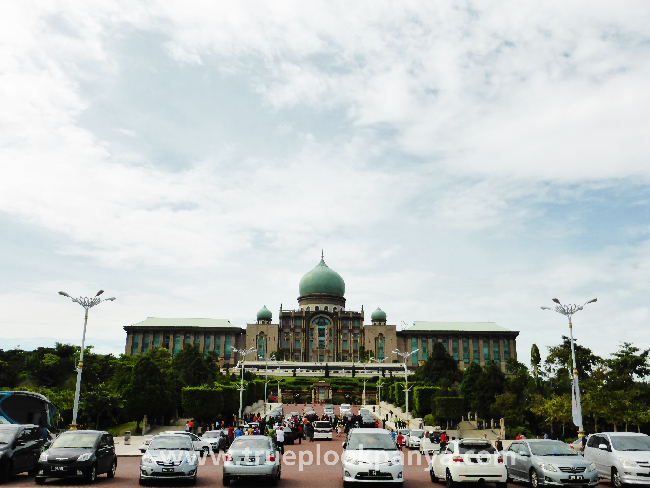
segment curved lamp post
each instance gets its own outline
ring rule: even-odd
[[[243,383],[244,379],[244,362],[247,355],[253,352],[257,352],[257,348],[252,347],[247,350],[241,349],[233,348],[231,349],[240,355],[241,369],[241,382],[239,392],[240,390],[240,400],[239,417],[239,421],[241,422],[243,410],[243,395],[244,387]]]
[[[409,398],[408,394],[409,390],[408,386],[407,367],[407,360],[412,354],[417,353],[420,349],[416,349],[410,352],[402,352],[396,349],[392,353],[397,354],[402,357],[404,361],[405,383],[406,410],[406,427],[409,428]]]
[[[572,384],[572,409],[573,421],[579,430],[578,434],[581,438],[584,434],[579,386],[575,352],[572,330],[572,315],[583,309],[585,305],[596,302],[596,298],[584,303],[583,305],[562,305],[556,297],[551,300],[557,304],[554,308],[542,306],[541,310],[553,310],[567,317],[569,322],[572,360],[573,367]]]
[[[378,393],[377,405],[381,408],[380,406],[381,400],[381,389],[382,385],[381,380],[381,375],[380,373],[379,378],[377,385]],[[379,360],[371,357],[371,361],[377,363],[382,364],[385,362],[386,358]]]
[[[80,386],[82,373],[86,331],[87,327],[88,315],[89,309],[105,301],[115,301],[115,297],[104,299],[99,298],[100,295],[104,293],[104,290],[99,290],[93,298],[83,298],[85,297],[74,298],[65,292],[61,291],[60,290],[59,295],[70,298],[74,302],[80,304],[85,310],[85,314],[83,331],[80,358],[76,369],[77,375],[73,413],[73,417],[71,429],[76,429],[77,423],[78,410],[80,393]]]

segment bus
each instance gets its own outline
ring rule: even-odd
[[[38,393],[25,391],[0,391],[0,424],[34,424],[51,432],[56,432],[55,418],[56,414],[56,407],[43,395]]]

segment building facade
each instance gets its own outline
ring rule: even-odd
[[[388,362],[400,362],[401,358],[392,352],[397,349],[402,352],[417,351],[408,358],[408,366],[414,368],[429,358],[435,342],[440,342],[463,370],[471,361],[483,365],[489,361],[497,361],[505,372],[508,360],[516,357],[516,340],[518,332],[505,329],[493,323],[443,322],[415,322],[412,327],[398,331],[396,325],[387,324],[387,314],[379,308],[372,312],[369,324],[365,324],[365,311],[346,310],[345,282],[339,274],[327,266],[323,258],[317,266],[302,277],[299,284],[299,295],[296,309],[285,309],[280,305],[277,323],[273,323],[273,313],[265,306],[258,311],[255,323],[247,324],[245,328],[237,327],[222,319],[173,319],[149,318],[142,322],[124,328],[127,333],[126,354],[146,353],[150,347],[165,347],[174,355],[187,344],[192,344],[205,353],[215,351],[222,365],[234,365],[239,358],[231,352],[231,348],[244,349],[254,348],[258,350],[258,358],[267,359],[280,350],[286,361],[323,362],[341,361],[358,362],[369,357]]]

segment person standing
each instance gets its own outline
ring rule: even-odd
[[[279,424],[276,430],[276,441],[280,454],[284,454],[284,444],[285,436],[283,428],[283,426]]]
[[[299,443],[300,445],[303,437],[303,435],[304,433],[301,425],[298,425],[297,428],[298,437],[299,441]]]
[[[190,425],[189,421],[187,421],[185,427],[185,432],[189,432],[190,430]]]
[[[403,444],[404,440],[404,436],[400,433],[398,433],[397,438],[397,442],[399,450],[401,451],[402,449]]]
[[[495,449],[500,452],[503,451],[503,445],[500,437],[497,437],[497,439],[495,443]]]

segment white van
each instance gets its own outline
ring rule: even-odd
[[[590,435],[584,450],[585,459],[595,464],[596,469],[600,478],[610,479],[616,488],[620,488],[624,484],[650,484],[650,436],[645,434],[626,432],[605,432]]]

